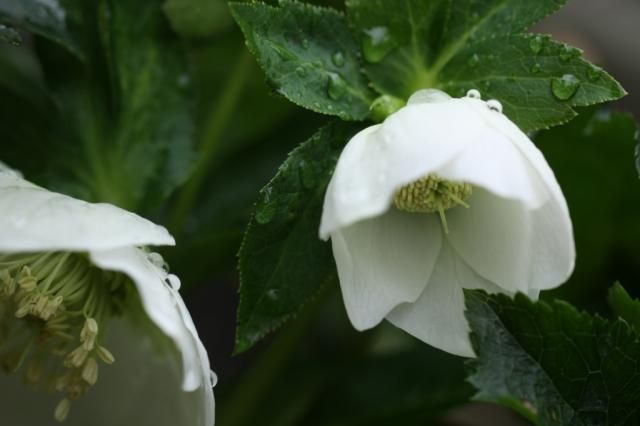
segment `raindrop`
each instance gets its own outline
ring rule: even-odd
[[[396,43],[389,34],[389,30],[385,27],[380,26],[374,27],[364,31],[364,36],[362,49],[365,60],[371,63],[376,63],[380,61],[389,54],[392,49],[396,47]]]
[[[255,216],[256,221],[261,224],[266,224],[272,221],[275,215],[277,206],[275,202],[271,200],[271,188],[269,187],[262,192],[263,199],[259,203],[256,209]]]
[[[347,91],[347,84],[344,80],[339,74],[335,73],[330,73],[327,88],[327,92],[330,98],[334,100],[338,100],[344,96]]]
[[[307,74],[307,70],[302,66],[298,66],[295,71],[298,76],[301,77],[305,77]]]
[[[493,111],[500,113],[502,113],[503,109],[502,105],[499,101],[495,100],[488,100],[486,103],[488,108]]]
[[[474,89],[470,89],[466,94],[467,99],[468,98],[477,99],[481,99],[481,94],[478,90]]]
[[[539,73],[541,70],[541,65],[539,63],[535,63],[531,68],[531,72],[535,74]]]
[[[580,50],[576,48],[572,47],[568,45],[564,45],[561,52],[559,56],[562,61],[566,62],[580,54]]]
[[[190,83],[190,79],[188,74],[184,73],[185,74],[182,74],[178,77],[177,82],[178,87],[183,89],[189,87]]]
[[[599,79],[602,75],[603,71],[602,68],[599,67],[595,65],[591,64],[587,71],[587,75],[590,81],[595,81]]]
[[[575,76],[571,74],[566,74],[559,78],[554,78],[551,83],[551,89],[554,96],[558,99],[564,101],[571,99],[576,93],[580,86],[580,80]]]
[[[344,54],[340,51],[336,52],[332,55],[332,60],[333,64],[337,67],[343,67],[345,63],[345,59]]]
[[[279,297],[279,290],[277,289],[271,289],[266,292],[267,297],[272,300],[277,300]]]
[[[530,44],[529,44],[532,51],[536,54],[540,53],[543,47],[543,40],[542,36],[538,35],[530,39]]]
[[[147,258],[149,262],[153,264],[155,266],[162,269],[165,273],[169,271],[169,269],[168,264],[167,264],[159,253],[152,252],[147,254]]]
[[[289,50],[274,43],[273,48],[283,61],[288,61],[297,59],[296,55],[294,54]]]
[[[179,278],[175,275],[174,274],[170,274],[166,277],[165,281],[169,286],[171,288],[176,291],[180,290],[181,286],[181,282]]]
[[[407,105],[426,103],[435,103],[447,101],[452,98],[446,93],[437,89],[424,89],[420,90],[412,95],[407,102]]]
[[[214,371],[210,370],[210,380],[211,386],[212,388],[216,386],[218,382],[218,378]]]
[[[1,24],[0,25],[0,41],[7,42],[14,46],[20,46],[22,43],[22,39],[20,35],[14,28]]]
[[[302,185],[307,189],[313,189],[316,185],[316,174],[314,169],[312,165],[303,160],[298,165],[299,170],[299,174]]]
[[[469,59],[468,61],[468,65],[471,67],[476,67],[480,62],[480,58],[478,54],[473,54]]]

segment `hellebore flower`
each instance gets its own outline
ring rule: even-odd
[[[0,365],[7,374],[0,373],[1,416],[3,424],[18,426],[52,424],[54,418],[69,425],[113,426],[118,425],[155,426],[161,425],[212,426],[214,421],[213,378],[207,355],[188,312],[178,292],[180,280],[168,272],[160,255],[139,248],[146,245],[174,245],[174,240],[165,229],[136,215],[107,204],[91,204],[43,189],[26,181],[17,173],[3,167],[0,171]]]
[[[414,93],[407,105],[388,117],[383,123],[363,130],[350,140],[341,155],[325,196],[320,232],[321,239],[331,239],[346,310],[354,327],[360,330],[371,328],[385,318],[398,327],[433,346],[461,356],[474,356],[468,337],[468,325],[464,317],[463,289],[483,289],[489,292],[510,294],[522,292],[535,299],[540,291],[557,286],[566,281],[573,269],[575,256],[572,226],[566,202],[553,173],[541,153],[521,130],[504,115],[499,101],[481,101],[479,92],[472,90],[462,99],[453,99],[436,89]]]

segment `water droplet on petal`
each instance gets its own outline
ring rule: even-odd
[[[602,76],[603,72],[602,68],[599,67],[595,65],[591,64],[587,71],[587,75],[590,81],[596,81]]]
[[[172,289],[176,291],[180,290],[181,286],[181,282],[179,278],[175,275],[174,274],[170,274],[166,277],[166,281],[167,283]]]
[[[345,58],[344,54],[340,51],[336,52],[332,55],[332,60],[333,64],[337,67],[343,67],[345,63]]]
[[[214,371],[210,370],[210,378],[209,376],[210,383],[212,388],[216,386],[218,382],[218,378]]]
[[[436,89],[424,89],[416,92],[411,96],[407,102],[407,105],[426,103],[433,103],[444,102],[450,100],[451,96],[444,92]]]
[[[476,67],[480,62],[480,58],[478,54],[473,54],[469,59],[468,61],[468,65],[471,67]]]
[[[22,43],[22,38],[16,29],[12,27],[6,25],[0,24],[0,41],[4,41],[9,43],[14,46],[20,46]]]
[[[335,73],[330,73],[327,88],[327,92],[330,98],[334,100],[338,100],[344,96],[348,89],[347,84],[344,80],[339,74]]]
[[[551,89],[554,96],[561,101],[565,101],[571,99],[575,95],[579,88],[581,83],[578,78],[571,74],[566,74],[559,78],[554,78],[551,82]]]
[[[376,63],[382,60],[386,56],[396,47],[396,43],[391,36],[388,29],[382,26],[377,26],[364,31],[363,46],[362,46],[364,58],[367,61],[371,63]]]
[[[467,91],[466,96],[467,98],[476,99],[481,99],[481,94],[478,90],[474,89],[470,89],[472,90]]]
[[[529,45],[532,51],[536,54],[540,53],[543,47],[543,37],[539,35],[536,36],[531,38]]]
[[[152,252],[147,254],[147,258],[150,263],[151,263],[155,266],[163,270],[165,273],[169,271],[169,269],[168,265],[164,260],[162,256],[158,253]]]
[[[488,108],[493,111],[500,113],[502,113],[503,109],[503,107],[501,103],[497,100],[488,100],[486,103]]]

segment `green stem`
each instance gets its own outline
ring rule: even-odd
[[[245,50],[240,55],[233,70],[224,85],[224,89],[212,111],[209,119],[203,132],[197,161],[192,175],[181,192],[170,218],[170,227],[178,236],[182,231],[186,219],[199,193],[204,180],[208,173],[211,164],[219,148],[223,133],[229,120],[236,108],[245,85],[245,81],[251,68],[251,55]]]

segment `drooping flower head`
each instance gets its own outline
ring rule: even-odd
[[[566,202],[553,173],[541,153],[523,132],[504,115],[499,101],[484,102],[476,90],[471,90],[466,97],[456,100],[437,90],[424,90],[413,95],[406,106],[389,116],[383,123],[365,129],[351,139],[341,155],[325,196],[320,236],[331,239],[345,305],[353,325],[360,330],[373,327],[384,318],[427,343],[455,354],[474,356],[468,337],[468,325],[464,317],[464,288],[511,294],[522,292],[536,299],[540,290],[553,288],[566,281],[574,267],[575,252],[572,227]]]
[[[178,291],[181,281],[169,273],[161,257],[140,247],[151,245],[174,245],[174,240],[166,230],[136,215],[107,204],[91,204],[43,189],[28,182],[15,172],[4,167],[0,168],[0,366],[7,374],[0,374],[3,422],[10,424],[49,424],[52,418],[74,425],[213,425],[214,403],[208,357]]]

